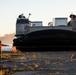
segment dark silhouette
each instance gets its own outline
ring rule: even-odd
[[[67,25],[70,26],[72,26],[74,22],[76,19],[76,15],[72,14],[69,16],[71,19],[68,23]]]

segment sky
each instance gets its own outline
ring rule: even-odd
[[[0,36],[3,36],[5,34],[15,33],[16,29],[16,20],[19,15],[23,13],[27,18],[29,13],[30,13],[32,14],[29,19],[32,21],[42,21],[44,26],[49,24],[47,23],[50,22],[51,22],[53,18],[58,17],[67,17],[69,21],[69,15],[73,13],[74,14],[76,14],[76,8],[75,10],[76,4],[76,0],[0,0]]]

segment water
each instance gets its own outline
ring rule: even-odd
[[[2,46],[2,51],[13,51],[13,49],[12,45],[8,45],[10,46]]]
[[[22,75],[20,74],[25,75],[76,75],[76,52],[30,52],[30,53],[28,52],[26,53],[22,56],[18,56],[12,57],[12,60],[11,61],[5,60],[1,60],[0,63],[0,68],[1,68],[2,64],[4,68],[1,69],[1,73],[3,73],[5,72],[10,73],[6,75]]]

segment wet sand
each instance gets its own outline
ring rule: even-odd
[[[7,68],[14,73],[10,74],[11,75],[22,75],[20,74],[25,75],[76,75],[76,52],[29,52],[31,53],[26,53],[22,56],[20,56],[12,57],[12,60],[11,61],[3,60],[0,61],[0,67],[4,68],[6,70]]]

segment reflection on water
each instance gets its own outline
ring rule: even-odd
[[[6,60],[7,59],[2,59],[0,62],[0,70],[1,68],[0,72],[0,75],[22,75],[20,74],[25,75],[76,75],[76,52],[29,52],[31,53],[27,52],[25,53],[12,53],[14,54],[10,53],[12,54],[9,53],[10,57]],[[5,55],[4,53],[3,55]]]

